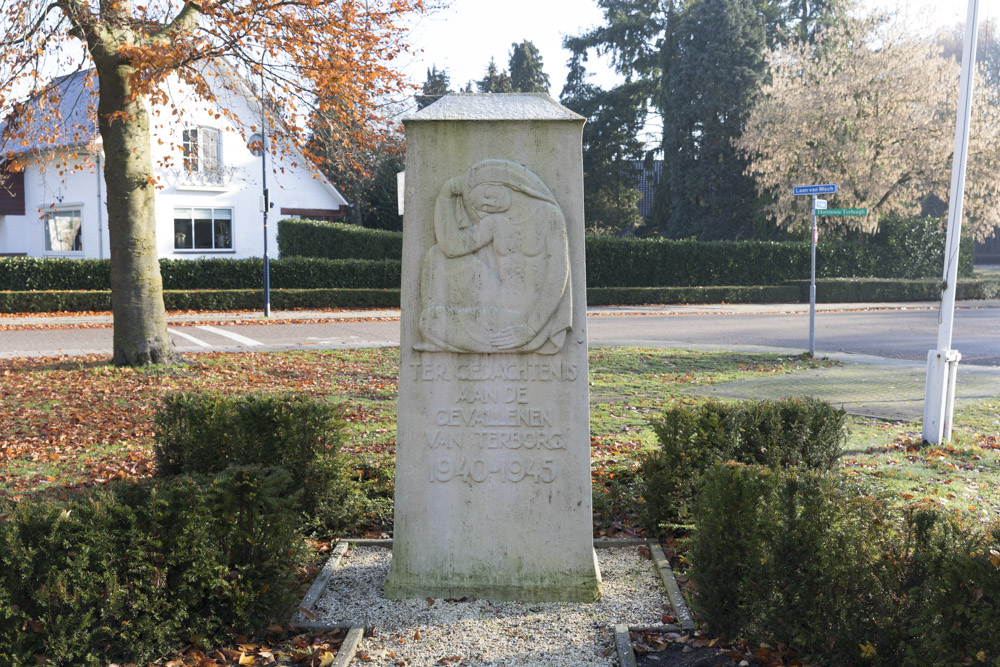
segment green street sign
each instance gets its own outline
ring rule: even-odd
[[[827,209],[816,209],[814,213],[818,216],[866,216],[869,211],[865,208],[844,209],[838,208],[835,209],[829,208]]]

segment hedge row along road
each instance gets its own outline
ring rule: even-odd
[[[799,353],[808,348],[808,305],[769,305],[725,306],[702,306],[627,308],[592,308],[587,319],[591,345],[627,345],[682,348],[702,345],[726,347],[749,346]],[[224,315],[207,313],[172,320],[169,328],[177,349],[185,354],[213,351],[251,351],[382,346],[399,345],[398,311],[352,313],[279,313],[280,317],[289,319],[260,323],[260,314]],[[923,362],[936,343],[938,310],[935,304],[909,304],[868,308],[861,304],[821,305],[817,316],[816,335],[817,354],[850,353]],[[0,357],[74,355],[110,352],[112,332],[99,318],[76,317],[68,318],[0,318]],[[1000,301],[961,302],[956,312],[953,347],[963,354],[963,364],[1000,367],[1000,343],[995,332],[1000,331]]]

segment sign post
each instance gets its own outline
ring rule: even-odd
[[[797,196],[806,195],[812,195],[811,234],[811,265],[810,298],[809,341],[809,357],[815,357],[815,320],[816,298],[816,246],[818,239],[817,210],[819,201],[823,201],[822,205],[825,210],[826,201],[817,199],[818,194],[832,194],[837,192],[837,184],[820,184],[822,185],[793,186],[793,195]]]

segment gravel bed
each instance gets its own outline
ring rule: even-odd
[[[391,559],[391,550],[375,547],[360,547],[347,554],[313,608],[323,622],[349,622],[375,629],[374,635],[364,639],[352,665],[384,665],[413,667],[439,665],[529,667],[533,666],[572,667],[587,665],[617,666],[614,648],[613,624],[656,625],[670,605],[651,560],[641,558],[636,547],[597,550],[603,582],[603,598],[597,603],[530,603],[477,601],[453,602],[437,599],[386,600],[381,593]]]

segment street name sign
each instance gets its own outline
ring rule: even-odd
[[[814,206],[816,210],[823,209],[828,209],[828,204],[827,200],[823,199],[816,199]]]
[[[864,208],[840,209],[842,208],[831,209],[817,209],[815,212],[817,216],[865,216],[868,214],[868,210]]]
[[[837,184],[821,184],[817,185],[813,185],[793,186],[793,194],[797,196],[802,195],[829,194],[837,193],[838,189]]]

